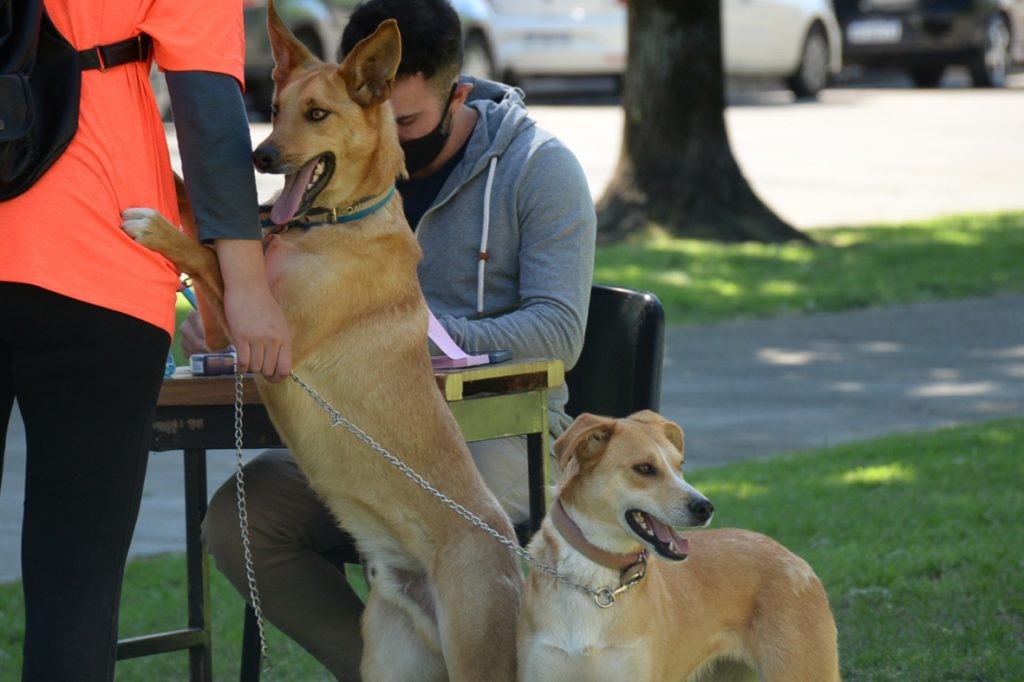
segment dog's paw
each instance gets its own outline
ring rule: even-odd
[[[160,231],[169,227],[173,228],[157,210],[149,208],[127,208],[121,214],[122,219],[121,228],[138,242],[144,245],[159,235]]]

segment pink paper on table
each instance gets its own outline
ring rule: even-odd
[[[488,363],[489,359],[488,354],[476,355],[469,355],[458,346],[446,331],[431,311],[428,310],[428,336],[445,355],[431,357],[432,367],[436,369],[450,369],[474,366]]]

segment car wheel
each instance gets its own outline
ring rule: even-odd
[[[315,30],[308,26],[297,28],[294,32],[295,37],[307,47],[312,53],[316,57],[322,60],[326,60],[326,56],[320,39]]]
[[[499,80],[504,84],[515,87],[519,87],[521,84],[521,77],[515,72],[510,69],[506,69]]]
[[[273,83],[268,78],[247,82],[245,98],[251,121],[258,122],[268,122],[272,120]]]
[[[258,121],[272,121],[272,106],[274,87],[269,72],[265,77],[246,83],[246,96],[250,110],[256,114],[250,117]],[[307,26],[294,29],[294,34],[318,59],[325,59],[321,41],[315,30]]]
[[[934,88],[939,86],[945,70],[945,65],[932,65],[928,66],[916,67],[909,70],[908,74],[916,87],[921,88]]]
[[[617,96],[621,96],[624,94],[625,86],[625,78],[624,74],[617,74],[612,77],[613,79],[613,93]]]
[[[1006,86],[1006,79],[1010,58],[1010,30],[1005,18],[1001,15],[993,15],[987,21],[983,46],[968,66],[973,83],[977,87],[995,87],[1000,88]]]
[[[471,33],[466,39],[464,46],[463,73],[475,77],[495,80],[496,76],[492,55],[483,35],[479,33]]]
[[[811,27],[805,39],[800,63],[796,71],[787,81],[788,86],[798,98],[813,98],[828,85],[830,72],[830,56],[828,40],[824,31],[820,25],[815,24]]]

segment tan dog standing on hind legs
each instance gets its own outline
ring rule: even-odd
[[[646,410],[619,420],[584,414],[554,443],[563,475],[557,497],[540,531],[529,545],[530,553],[577,584],[576,590],[539,571],[532,571],[524,591],[518,631],[519,679],[525,682],[584,680],[700,681],[835,682],[839,680],[836,629],[823,587],[807,563],[768,537],[743,530],[702,530],[684,538],[672,527],[699,527],[709,523],[713,509],[710,502],[684,480],[682,473],[684,439],[681,427]],[[625,586],[612,600],[605,591],[595,597],[577,589],[617,588]]]
[[[280,223],[319,207],[362,216],[356,221],[283,231],[271,239],[267,253],[268,276],[294,335],[294,371],[341,412],[419,473],[509,537],[512,525],[476,471],[458,428],[435,385],[427,351],[425,304],[415,274],[421,252],[404,218],[399,197],[391,194],[394,178],[405,171],[388,98],[400,55],[400,38],[394,22],[386,22],[336,66],[319,63],[284,27],[271,9],[269,26],[275,57],[276,110],[273,131],[253,155],[261,170],[286,174],[285,187],[271,215]],[[413,484],[377,454],[343,431],[331,427],[330,419],[294,381],[271,385],[260,380],[259,389],[274,422],[314,488],[355,539],[373,585],[364,617],[363,677],[374,680],[449,679],[464,680],[514,678],[514,628],[521,577],[513,556]],[[141,243],[160,252],[193,277],[216,319],[222,295],[214,254],[151,212],[135,210],[126,213],[126,229]],[[206,329],[216,329],[207,315]]]

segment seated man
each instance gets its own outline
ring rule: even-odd
[[[587,183],[575,156],[528,117],[519,91],[490,81],[459,80],[462,54],[460,22],[447,0],[371,0],[356,9],[343,35],[340,54],[344,55],[388,17],[397,19],[403,42],[402,60],[391,99],[410,178],[398,183],[407,217],[425,253],[418,273],[428,305],[455,341],[469,353],[508,348],[517,357],[554,357],[572,367],[581,352],[591,283],[596,221]],[[320,553],[351,543],[303,478],[288,450],[265,451],[244,468],[252,553],[265,617],[309,651],[340,680],[358,678],[361,651],[360,622],[361,604],[341,572]],[[484,478],[515,523],[529,519],[525,436],[470,444],[473,457]],[[213,496],[204,525],[205,541],[218,566],[243,595],[248,595],[233,481],[227,481]],[[558,436],[571,421],[563,409],[568,395],[564,387],[550,392],[551,436]],[[202,351],[194,319],[183,330],[186,352]]]

